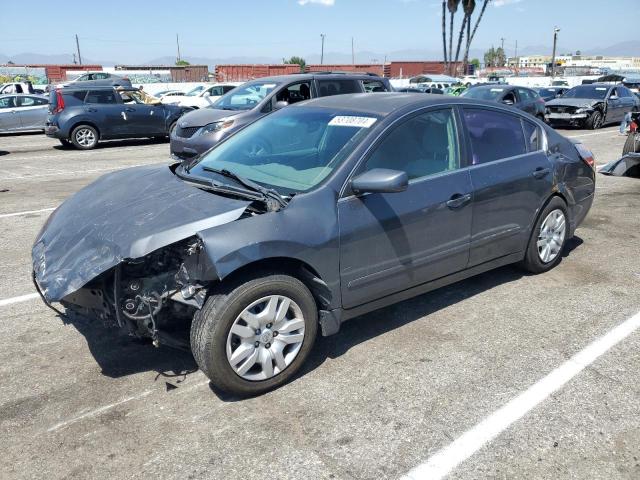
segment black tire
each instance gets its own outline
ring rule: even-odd
[[[525,255],[524,259],[521,263],[521,267],[530,272],[536,274],[545,272],[550,270],[560,263],[563,251],[569,236],[569,231],[570,227],[566,204],[560,197],[554,196],[549,201],[540,213],[532,230]],[[553,210],[561,210],[564,215],[565,223],[565,234],[558,254],[553,260],[545,263],[540,257],[537,244],[543,222]]]
[[[65,139],[59,139],[60,144],[65,148],[69,148],[73,145],[69,140]]]
[[[624,145],[622,155],[626,155],[629,153],[640,153],[640,134],[636,133],[630,133],[627,138]]]
[[[307,358],[315,341],[318,325],[318,315],[316,303],[312,295],[305,285],[294,277],[277,273],[265,273],[253,278],[242,278],[230,285],[224,286],[210,296],[201,310],[195,314],[191,328],[191,348],[196,362],[215,387],[223,391],[240,396],[248,396],[257,395],[281,386],[292,378]],[[243,378],[234,371],[227,358],[227,339],[231,328],[238,317],[248,305],[268,295],[282,295],[291,299],[299,306],[304,318],[304,335],[302,345],[297,355],[284,370],[265,380],[252,381]]]
[[[586,127],[589,129],[594,130],[598,129],[603,126],[604,122],[604,118],[602,112],[595,110],[589,117],[586,121]]]
[[[71,134],[70,140],[77,149],[84,150],[89,150],[94,148],[97,146],[99,139],[98,131],[92,126],[83,124],[75,127]]]

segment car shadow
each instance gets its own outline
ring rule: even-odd
[[[93,149],[96,150],[118,148],[136,146],[150,145],[164,143],[168,143],[168,138],[141,138],[137,139],[115,140],[102,141]],[[57,150],[75,150],[75,147],[71,145],[65,146],[61,144],[59,145],[54,145],[53,148]]]
[[[344,323],[338,334],[328,337],[319,336],[308,360],[292,381],[305,375],[319,367],[328,359],[338,358],[356,346],[469,298],[497,287],[517,280],[530,274],[514,265],[509,265],[470,278],[379,310],[361,316]],[[72,326],[84,336],[90,351],[105,376],[116,378],[151,371],[156,372],[155,381],[164,380],[168,390],[176,387],[190,374],[196,372],[198,368],[191,352],[162,346],[158,348],[154,347],[149,340],[137,340],[125,334],[123,330],[106,326],[98,320],[79,316],[62,317],[65,323]],[[210,383],[209,388],[221,400],[227,402],[241,401],[243,397],[228,394],[217,389]],[[563,252],[563,259],[585,242],[581,238],[575,237],[568,241]]]
[[[31,130],[33,131],[20,132],[0,133],[0,138],[11,137],[15,137],[36,136],[44,136],[44,134],[42,130]]]

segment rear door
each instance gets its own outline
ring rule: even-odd
[[[536,98],[531,91],[525,88],[516,88],[519,104],[519,108],[524,111],[532,115],[536,116],[536,106],[535,104]]]
[[[624,116],[624,104],[622,99],[619,95],[618,88],[612,88],[608,95],[607,106],[607,111],[606,122],[617,122],[622,120]]]
[[[113,137],[117,137],[126,134],[127,128],[127,124],[126,119],[123,113],[123,107],[117,94],[114,89],[97,89],[93,90],[89,90],[84,100],[84,108],[85,112],[97,125],[100,131],[102,138]]]
[[[471,245],[469,267],[525,250],[537,211],[552,193],[553,183],[552,165],[544,150],[541,129],[534,123],[517,114],[489,108],[469,107],[463,109],[470,154],[470,173],[474,194]]]
[[[21,126],[20,116],[16,107],[16,95],[8,95],[0,98],[0,131],[20,130]]]
[[[44,129],[48,112],[48,100],[44,98],[32,96],[17,96],[17,102],[18,110],[22,127],[26,129]]]

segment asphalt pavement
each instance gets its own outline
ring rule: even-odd
[[[2,479],[142,478],[283,479],[342,479],[419,478],[416,467],[433,465],[434,459],[457,458],[440,464],[448,478],[640,479],[640,331],[629,328],[595,356],[591,354],[614,329],[640,312],[640,256],[640,179],[598,176],[596,200],[590,214],[567,247],[559,267],[541,276],[528,275],[514,267],[505,267],[352,320],[335,336],[319,339],[308,364],[293,382],[266,395],[242,401],[213,390],[188,353],[136,342],[94,321],[64,322],[35,296],[30,277],[31,243],[53,208],[102,174],[134,165],[169,162],[168,144],[141,140],[107,143],[88,153],[65,148],[40,134],[0,135],[0,454]],[[625,138],[613,126],[599,131],[563,130],[563,135],[580,138],[595,154],[599,165],[619,157]],[[576,364],[576,353],[587,359],[559,384],[554,371]],[[536,403],[525,404],[530,391],[540,395]]]

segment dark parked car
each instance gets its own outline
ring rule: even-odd
[[[396,92],[407,93],[418,93],[439,94],[445,94],[444,90],[433,87],[418,88],[410,87],[400,88],[395,90]]]
[[[192,158],[206,151],[224,138],[260,117],[286,106],[312,98],[343,94],[363,92],[377,92],[394,91],[387,79],[373,75],[361,74],[313,73],[263,78],[246,83],[223,96],[210,107],[196,111],[184,116],[180,121],[178,127],[171,136],[170,150],[173,157],[180,160]]]
[[[515,107],[543,120],[545,113],[545,102],[536,91],[529,88],[506,85],[495,84],[493,85],[481,85],[470,88],[461,94],[462,97],[471,99],[491,101],[496,102]]]
[[[537,92],[540,96],[545,102],[561,97],[565,92],[569,90],[569,87],[555,86],[550,87],[542,87],[537,89]]]
[[[196,361],[216,387],[238,394],[257,394],[281,385],[293,376],[310,353],[318,330],[324,335],[336,334],[345,320],[503,265],[519,262],[531,273],[547,272],[561,261],[563,249],[589,211],[595,192],[593,155],[536,119],[513,108],[455,97],[391,93],[378,95],[360,94],[321,98],[294,105],[264,117],[231,136],[197,160],[171,165],[147,165],[105,175],[64,202],[50,217],[35,241],[32,253],[35,284],[47,303],[61,302],[69,312],[111,322],[157,343],[180,344],[179,327],[190,328],[190,343]]]
[[[622,85],[613,85],[601,83],[593,83],[593,84],[576,86],[568,91],[560,98],[546,102],[546,119],[549,124],[557,126],[564,125],[578,126],[591,129],[597,129],[607,124],[622,121],[628,112],[640,110],[640,100],[626,87]]]
[[[110,73],[100,71],[98,72],[89,72],[82,75],[76,79],[61,85],[62,87],[79,88],[83,88],[103,86],[126,87],[132,87],[131,81],[128,77],[124,77]]]
[[[59,139],[64,146],[72,144],[78,149],[93,149],[100,140],[151,137],[159,138],[168,136],[182,114],[191,110],[191,108],[160,104],[158,99],[153,99],[154,103],[145,103],[150,98],[137,89],[132,88],[97,87],[93,88],[74,88],[56,89],[50,93],[49,114],[46,124],[45,132],[47,136]]]

